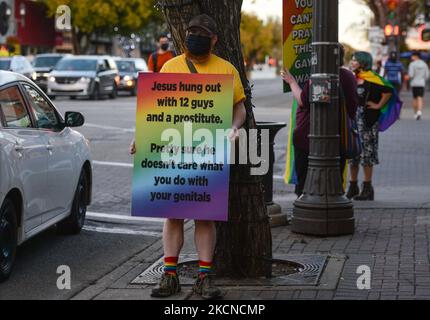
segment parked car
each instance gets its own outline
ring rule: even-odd
[[[90,153],[88,142],[83,135],[70,128],[84,125],[83,115],[77,112],[66,112],[64,119],[49,99],[34,83],[15,73],[0,71],[0,241],[0,282],[8,278],[13,268],[17,246],[39,233],[56,224],[59,231],[68,234],[75,234],[80,232],[84,224],[87,207],[91,202],[92,172]]]
[[[32,65],[31,64],[25,57],[21,56],[14,56],[12,57],[1,57],[0,60],[0,70],[11,71],[21,74],[32,80],[36,80],[36,73]]]
[[[115,61],[118,67],[120,78],[120,82],[118,90],[130,92],[131,95],[136,96],[138,88],[137,84],[138,80],[138,72],[148,72],[148,67],[145,60],[137,58],[116,58]]]
[[[36,55],[33,61],[33,66],[36,73],[36,77],[35,82],[40,88],[46,92],[48,83],[49,73],[53,70],[56,65],[65,55],[57,53],[53,53],[49,54],[42,54]]]
[[[59,61],[50,75],[48,82],[48,95],[53,98],[57,96],[68,96],[72,98],[83,96],[96,100],[104,95],[108,95],[112,99],[116,98],[118,86],[120,79],[117,67],[115,62],[111,57],[105,56],[75,56],[71,57],[65,57]]]

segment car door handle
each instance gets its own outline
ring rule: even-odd
[[[20,153],[24,151],[24,147],[22,145],[17,144],[14,148],[16,152]]]
[[[46,145],[46,148],[48,151],[52,151],[53,150],[53,146],[51,144],[47,144],[49,145]]]

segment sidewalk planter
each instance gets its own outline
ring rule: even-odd
[[[257,122],[258,135],[260,138],[261,130],[265,129],[269,130],[269,169],[267,173],[263,176],[262,176],[265,195],[265,200],[268,214],[270,218],[270,223],[272,227],[274,226],[285,225],[288,223],[287,214],[282,212],[281,206],[273,202],[273,170],[275,159],[274,151],[275,139],[276,136],[279,131],[287,126],[286,123],[280,122]],[[260,143],[259,145],[259,152],[261,149]]]

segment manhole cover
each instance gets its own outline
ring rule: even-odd
[[[215,283],[220,286],[249,286],[264,285],[271,286],[275,285],[280,286],[317,286],[319,280],[327,260],[327,255],[278,255],[274,257],[272,266],[273,270],[272,274],[272,278],[248,279],[238,279],[216,278]],[[181,285],[192,285],[196,282],[198,258],[196,254],[186,254],[180,256],[179,260],[178,269]],[[131,284],[148,285],[154,285],[158,283],[163,271],[163,257],[157,261],[131,282]]]

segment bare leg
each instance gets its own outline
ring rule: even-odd
[[[373,166],[367,166],[363,167],[364,169],[364,181],[367,182],[371,182],[372,180],[373,170]]]
[[[168,219],[164,222],[163,235],[164,257],[178,257],[182,248],[184,241],[184,231],[183,233],[184,220]]]
[[[413,100],[413,105],[414,113],[416,114],[418,110],[418,100],[419,99],[415,98]]]
[[[197,252],[200,260],[208,262],[212,262],[215,248],[216,240],[216,229],[215,222],[211,221],[195,221],[195,243]]]
[[[418,97],[417,100],[417,110],[422,112],[423,108],[423,97]]]
[[[358,178],[359,170],[359,166],[350,165],[350,181],[355,182],[357,182]]]

